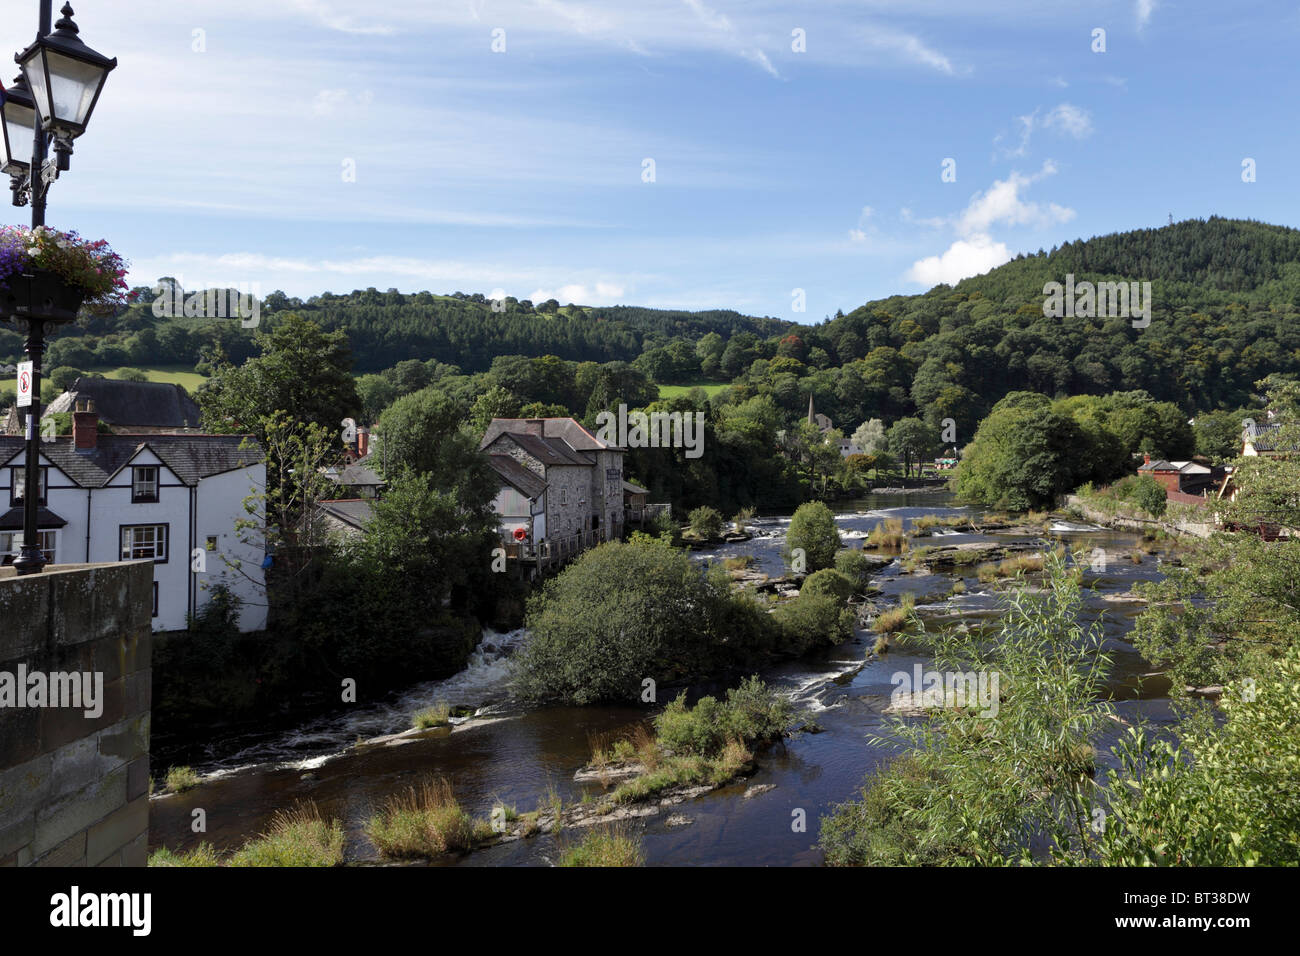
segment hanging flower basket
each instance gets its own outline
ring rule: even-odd
[[[110,307],[123,303],[126,291],[126,264],[103,240],[89,241],[72,232],[61,232],[45,227],[30,229],[10,225],[0,229],[0,318],[36,318],[57,322],[72,322],[83,305]]]
[[[44,270],[31,270],[26,273],[9,277],[4,290],[0,292],[0,309],[6,317],[24,319],[34,318],[52,322],[74,322],[86,296],[83,291],[69,284],[58,274]]]

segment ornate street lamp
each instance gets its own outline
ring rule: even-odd
[[[32,229],[45,225],[46,194],[61,170],[68,170],[73,140],[84,133],[107,76],[117,63],[86,46],[80,39],[70,4],[63,5],[61,18],[51,32],[52,0],[40,0],[37,40],[15,58],[23,73],[3,95],[3,170],[13,177],[14,206],[32,203]],[[12,563],[18,575],[40,572],[46,564],[38,536],[40,383],[46,326],[67,323],[76,318],[76,304],[65,301],[59,291],[46,288],[38,275],[12,277],[11,292],[21,291],[21,303],[9,308],[7,318],[26,321],[25,353],[32,364],[32,399],[25,423],[26,451],[24,491],[24,533],[20,554]],[[46,161],[48,139],[53,141],[56,162]],[[29,160],[21,143],[27,138],[32,144]]]
[[[84,132],[109,72],[116,67],[117,61],[104,56],[85,45],[78,36],[79,29],[72,19],[74,11],[66,2],[61,10],[62,16],[52,33],[41,35],[24,51],[15,57],[24,74],[43,128],[53,135],[58,170],[68,170],[73,140]]]

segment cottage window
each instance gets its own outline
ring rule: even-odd
[[[132,468],[132,503],[153,503],[159,501],[158,488],[158,479],[159,471],[156,466],[141,466]]]
[[[11,469],[11,506],[16,506],[22,503],[24,495],[26,473],[25,468],[16,467]],[[39,493],[38,504],[46,506],[48,497],[47,466],[41,466],[38,470],[38,483]]]
[[[168,561],[168,525],[155,525],[122,526],[121,531],[121,560],[152,559],[159,564]]]
[[[567,505],[567,489],[562,488],[560,491],[560,503],[562,506]]]
[[[12,532],[0,532],[0,563],[7,564],[20,553],[23,539],[23,532],[19,531]],[[47,563],[51,564],[55,563],[56,537],[57,532],[53,530],[38,531],[38,543]]]

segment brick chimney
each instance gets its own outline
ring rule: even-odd
[[[540,437],[544,435],[544,420],[539,418],[525,420],[524,429],[525,434],[535,435]]]
[[[93,400],[88,399],[83,402],[79,401],[75,404],[72,419],[73,447],[80,451],[87,451],[94,450],[97,446],[98,415],[94,408]]]
[[[1144,453],[1144,463],[1149,465],[1151,461],[1151,457],[1149,453]]]
[[[358,458],[364,458],[369,452],[369,444],[370,432],[369,428],[363,427],[358,427],[356,431],[356,453]]]

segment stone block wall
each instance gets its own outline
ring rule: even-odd
[[[149,814],[149,748],[151,693],[152,562],[142,561],[93,565],[55,565],[40,574],[18,577],[11,568],[0,568],[0,866],[142,866],[146,864]],[[87,716],[83,707],[19,706],[4,696],[6,675],[12,691],[22,668],[26,674],[90,674],[93,681],[103,680],[95,716]],[[23,702],[30,700],[31,682],[24,693]]]

